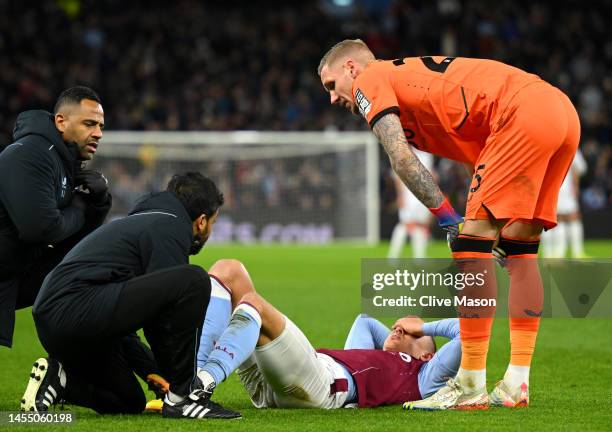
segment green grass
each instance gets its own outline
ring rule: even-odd
[[[74,425],[52,427],[45,425],[14,426],[19,430],[117,431],[198,430],[206,429],[263,431],[290,430],[381,430],[435,430],[445,428],[452,430],[609,430],[612,424],[612,319],[543,319],[531,375],[531,407],[525,410],[491,409],[484,412],[442,412],[436,413],[404,412],[398,407],[355,410],[254,410],[236,378],[232,377],[215,391],[215,399],[231,408],[241,411],[244,419],[231,422],[201,422],[186,420],[165,420],[154,414],[127,416],[100,416],[90,410],[72,407],[78,418]],[[360,311],[360,258],[386,256],[385,244],[377,247],[348,245],[296,247],[292,246],[209,246],[193,261],[208,268],[216,259],[230,257],[242,260],[250,271],[259,292],[290,317],[305,332],[315,347],[341,347],[353,319]],[[32,361],[44,353],[37,339],[29,309],[18,312],[14,347],[11,351],[0,347],[0,411],[15,411],[25,386]],[[494,327],[488,364],[489,388],[503,375],[509,355],[507,321],[497,320]],[[591,256],[612,257],[612,242],[587,242],[586,252]],[[429,251],[434,256],[448,256],[445,245],[437,242]]]

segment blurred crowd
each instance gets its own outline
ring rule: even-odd
[[[172,161],[158,160],[142,155],[132,158],[109,158],[102,155],[95,160],[94,167],[104,172],[111,181],[110,185],[113,191],[113,215],[122,215],[128,212],[137,198],[144,193],[163,190],[174,173],[192,170],[199,170],[215,180],[224,195],[224,213],[236,211],[256,212],[263,209],[283,211],[290,208],[306,213],[318,212],[327,213],[335,211],[337,204],[338,187],[335,154],[329,153],[315,156],[257,160],[206,161],[196,160],[176,160]]]
[[[422,1],[417,0],[264,2],[235,1],[230,3],[181,0],[172,2],[68,0],[0,0],[0,146],[11,142],[11,132],[17,113],[29,108],[51,108],[61,89],[80,83],[95,88],[102,97],[108,129],[159,130],[365,130],[365,121],[330,105],[315,71],[321,56],[332,44],[346,37],[362,37],[380,58],[437,54],[493,58],[513,64],[543,77],[566,91],[579,110],[582,124],[582,150],[590,168],[581,182],[583,209],[598,209],[610,204],[612,188],[612,125],[612,34],[607,28],[606,18],[612,15],[612,2],[593,2],[588,8],[580,1],[505,0],[489,1],[452,0]],[[266,201],[284,199],[265,173],[281,169],[275,166],[249,167],[247,179],[236,165],[232,181],[257,181]],[[457,166],[444,163],[437,168],[451,195],[462,196],[468,181]],[[382,180],[385,207],[391,211],[393,195],[386,173]],[[315,178],[313,165],[290,171]],[[321,203],[298,198],[298,205],[327,205],[328,198]],[[247,204],[262,197],[235,197]],[[387,172],[385,159],[381,159],[382,171]]]

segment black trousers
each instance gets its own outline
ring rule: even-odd
[[[67,248],[61,247],[42,249],[39,257],[27,269],[27,270],[15,275],[8,279],[0,280],[0,344],[11,348],[15,322],[15,310],[32,306],[44,279],[51,270],[58,265],[68,251]]]
[[[158,365],[159,372],[170,384],[171,391],[180,395],[188,395],[196,372],[196,358],[201,331],[210,298],[210,277],[201,267],[190,265],[183,265],[162,270],[131,279],[123,286],[114,311],[103,333],[85,335],[89,341],[76,346],[48,327],[39,336],[50,355],[62,362],[67,375],[67,382],[65,398],[68,403],[91,408],[100,413],[138,413],[143,411],[146,403],[145,396],[135,374],[134,358],[138,358],[138,348],[130,338],[135,331],[142,328]],[[99,286],[94,289],[105,289]]]

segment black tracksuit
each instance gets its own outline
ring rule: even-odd
[[[145,196],[127,217],[113,221],[99,228],[74,247],[46,279],[35,302],[33,313],[40,340],[51,356],[63,362],[68,377],[66,401],[91,408],[101,413],[142,411],[145,402],[143,393],[133,375],[121,345],[122,337],[142,328],[158,363],[161,374],[170,382],[172,391],[178,394],[188,394],[195,372],[195,359],[202,325],[210,297],[210,279],[203,269],[188,264],[188,258],[193,239],[191,219],[181,202],[169,191]]]
[[[18,116],[14,131],[14,143],[0,152],[0,345],[11,346],[15,319],[15,310],[32,305],[44,277],[59,262],[69,249],[88,233],[102,224],[111,206],[111,197],[98,205],[89,204],[85,211],[71,205],[75,186],[74,177],[80,166],[77,150],[73,144],[64,142],[54,124],[52,114],[41,110],[25,111]]]

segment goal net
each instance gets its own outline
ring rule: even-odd
[[[334,241],[364,241],[375,244],[379,238],[379,158],[377,141],[369,132],[269,132],[249,131],[227,132],[157,132],[114,131],[105,133],[100,149],[90,167],[101,170],[108,179],[113,198],[111,217],[120,217],[126,214],[140,195],[152,191],[163,190],[173,173],[198,171],[215,181],[225,196],[225,201],[211,238],[212,242],[269,243],[324,243]]]

